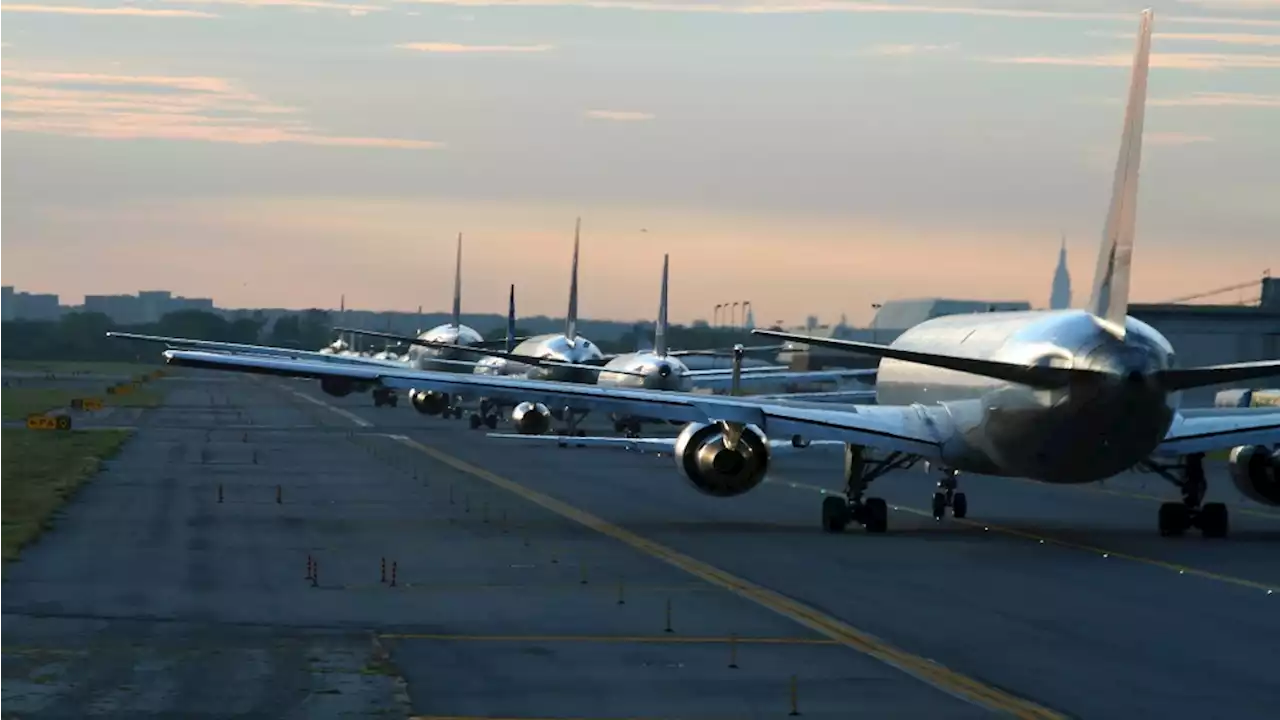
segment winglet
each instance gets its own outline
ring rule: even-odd
[[[458,329],[461,325],[461,285],[462,281],[461,274],[462,234],[460,231],[457,240],[455,275],[452,312],[452,326]]]
[[[664,262],[663,266],[658,314],[655,331],[653,352],[660,357],[665,357],[668,353],[667,335],[668,327],[668,287],[669,265],[669,255],[664,254]]]
[[[515,336],[516,330],[515,287],[513,283],[510,287],[509,300],[509,304],[507,320],[505,344],[505,350],[508,354],[514,352],[516,344]]]
[[[568,309],[564,334],[571,347],[576,343],[577,333],[576,329],[578,312],[578,274],[580,230],[580,218],[578,218],[575,225],[575,233],[571,275],[571,280]]]
[[[1147,9],[1142,12],[1130,83],[1122,136],[1113,182],[1113,190],[1099,253],[1088,310],[1102,321],[1119,337],[1123,338],[1128,306],[1132,254],[1135,231],[1139,172],[1149,64],[1153,10]]]

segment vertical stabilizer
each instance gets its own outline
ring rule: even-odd
[[[1092,292],[1087,309],[1108,324],[1117,335],[1123,336],[1129,296],[1132,253],[1135,233],[1139,170],[1146,96],[1153,12],[1148,8],[1142,12],[1126,108],[1122,138],[1113,181],[1113,190],[1096,267]]]
[[[414,332],[415,336],[421,335],[424,330],[423,325],[423,306],[419,305],[417,309],[416,324],[416,328]]]
[[[573,252],[569,301],[564,334],[571,347],[576,343],[577,334],[578,298],[578,274],[580,230],[580,218],[578,218],[575,225],[574,248]]]
[[[461,325],[461,282],[462,284],[461,272],[462,233],[460,232],[457,239],[456,259],[455,268],[455,277],[452,310],[452,326],[458,329]]]
[[[664,253],[664,262],[663,266],[658,314],[655,328],[654,345],[653,352],[660,357],[665,357],[668,352],[667,338],[668,324],[668,290],[669,256]]]
[[[514,352],[516,344],[516,318],[515,295],[515,287],[513,283],[510,287],[505,343],[505,352],[510,353]]]

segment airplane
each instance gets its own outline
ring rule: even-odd
[[[340,337],[329,345],[317,351],[306,351],[262,345],[199,340],[121,332],[107,332],[108,337],[165,344],[170,347],[188,347],[217,352],[258,354],[266,356],[348,363],[365,364],[375,367],[408,367],[445,372],[470,372],[477,362],[472,346],[483,346],[486,342],[477,331],[461,323],[461,270],[462,236],[460,232],[457,239],[452,316],[450,321],[409,338],[413,343],[403,357],[387,351],[374,355],[353,351],[353,345],[342,338],[343,329],[339,327]],[[460,418],[463,413],[458,398],[428,390],[409,389],[408,396],[415,409],[424,414]],[[371,389],[375,407],[398,405],[398,397],[394,390],[365,383],[352,383],[340,378],[321,379],[321,390],[336,398]],[[345,296],[342,296],[339,312],[345,317]]]
[[[508,313],[507,348],[503,351],[479,348],[474,351],[487,356],[476,365],[473,373],[494,376],[521,376],[546,380],[546,373],[540,376],[531,369],[542,371],[571,368],[572,374],[560,381],[591,383],[606,387],[641,388],[674,391],[725,388],[739,376],[738,384],[754,384],[792,380],[835,381],[847,378],[872,379],[877,371],[873,369],[806,371],[792,371],[785,366],[736,367],[692,370],[681,361],[680,356],[722,352],[715,350],[671,351],[668,346],[669,255],[664,255],[658,313],[653,349],[612,355],[599,354],[600,365],[577,363],[571,365],[559,357],[527,354],[529,344],[514,345],[515,301],[512,285]],[[505,403],[497,399],[483,398],[470,419],[471,427],[477,430],[482,424],[491,429],[496,428],[498,410],[510,406],[512,422],[520,433],[538,435],[549,431],[552,418],[562,419],[571,418],[567,435],[586,436],[576,429],[576,421],[583,417],[567,407],[558,413],[539,403]],[[615,431],[637,437],[643,423],[664,421],[614,414]],[[574,268],[571,283],[570,316],[576,309],[577,245],[575,240]],[[342,331],[397,339],[411,343],[418,341],[392,334],[338,327]],[[798,393],[788,399],[799,399],[808,394]],[[532,341],[562,336],[540,336]],[[765,346],[757,349],[773,349],[780,346]]]
[[[959,472],[1023,478],[1050,484],[1090,484],[1140,466],[1156,472],[1180,489],[1182,501],[1161,504],[1157,523],[1161,536],[1179,536],[1195,526],[1207,537],[1226,537],[1230,525],[1226,505],[1205,502],[1204,453],[1229,447],[1230,477],[1237,488],[1257,502],[1280,507],[1280,453],[1266,447],[1280,441],[1280,412],[1207,408],[1193,413],[1179,410],[1180,390],[1280,376],[1280,359],[1182,369],[1169,342],[1157,330],[1127,314],[1153,12],[1142,11],[1113,188],[1088,309],[1001,312],[933,318],[883,345],[756,330],[757,334],[880,356],[875,405],[823,406],[655,390],[590,386],[516,378],[442,373],[171,349],[162,353],[169,364],[263,374],[341,379],[393,388],[418,387],[555,405],[563,403],[687,423],[671,445],[678,470],[699,493],[733,498],[760,485],[770,467],[770,433],[801,447],[814,439],[844,442],[844,497],[828,495],[821,504],[822,530],[835,533],[856,522],[875,534],[888,530],[887,503],[866,495],[871,484],[891,471],[921,463],[940,476],[932,504],[935,518],[967,516],[967,500],[957,489]],[[547,436],[522,436],[524,440],[558,440]]]

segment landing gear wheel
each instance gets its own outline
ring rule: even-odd
[[[941,520],[945,515],[947,504],[946,494],[942,492],[935,492],[932,498],[932,514],[935,520]]]
[[[1183,503],[1170,502],[1160,505],[1158,517],[1158,525],[1160,534],[1165,537],[1178,536],[1182,535],[1190,526],[1190,509]]]
[[[841,533],[851,520],[849,507],[844,498],[833,496],[826,496],[822,504],[822,526],[824,531],[830,533]]]
[[[491,430],[496,429],[498,422],[498,416],[495,414],[488,414],[484,419],[484,424],[487,428]]]
[[[965,518],[967,514],[967,499],[964,493],[956,493],[953,498],[952,503],[952,513],[954,518],[961,519]]]
[[[469,418],[469,425],[472,430],[479,429],[482,423],[482,419],[480,415],[476,413],[472,413]]]
[[[461,419],[463,415],[463,409],[460,407],[456,407],[452,409],[453,418],[457,419]]]
[[[887,503],[881,498],[868,498],[865,502],[863,509],[864,517],[864,524],[868,533],[884,533],[887,529]]]
[[[1224,538],[1228,534],[1229,526],[1229,516],[1227,506],[1222,503],[1207,503],[1201,508],[1198,519],[1198,525],[1204,538]]]
[[[398,407],[398,395],[394,394],[389,394],[386,400],[386,404],[392,407]]]
[[[384,404],[383,396],[379,393],[375,392],[373,396],[373,402],[375,408],[380,407]]]

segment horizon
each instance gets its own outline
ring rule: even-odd
[[[1258,278],[1280,227],[1280,138],[1273,129],[1280,117],[1280,3],[1251,0],[948,0],[866,3],[807,0],[710,0],[695,7],[652,0],[401,0],[352,3],[308,0],[65,0],[4,5],[4,175],[4,285],[71,298],[161,286],[229,308],[322,308],[344,294],[356,304],[386,308],[445,306],[452,291],[453,240],[463,232],[463,310],[504,315],[508,284],[532,317],[565,313],[574,217],[582,216],[581,310],[594,318],[646,318],[656,313],[662,254],[671,254],[671,320],[707,319],[721,297],[750,296],[758,324],[817,315],[865,325],[876,302],[926,297],[1024,301],[1046,308],[1062,234],[1078,306],[1091,283],[1119,137],[1122,103],[1139,8],[1156,10],[1132,294],[1135,302],[1155,302]]]

